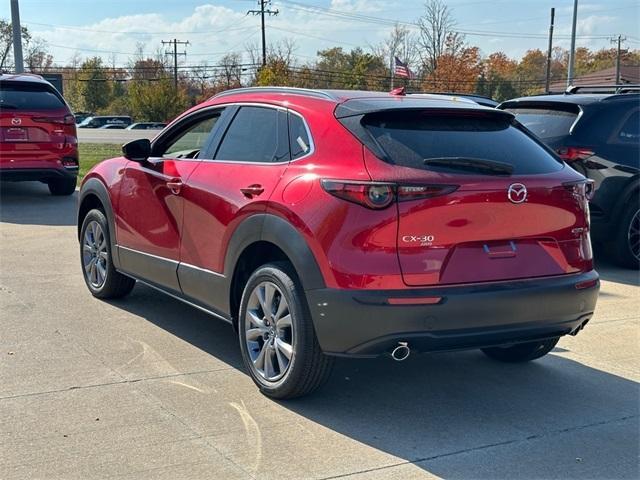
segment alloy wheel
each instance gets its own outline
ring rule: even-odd
[[[246,347],[255,371],[264,379],[271,382],[281,379],[287,371],[292,361],[294,338],[294,328],[288,303],[280,288],[273,282],[265,281],[256,286],[249,296],[244,323]]]
[[[91,221],[87,226],[84,234],[82,251],[83,265],[86,277],[93,288],[100,289],[104,284],[106,279],[107,273],[108,252],[107,247],[107,240],[102,227],[97,221]]]
[[[635,212],[635,213],[630,222],[629,227],[627,234],[628,245],[631,252],[637,260],[640,260],[640,210]]]

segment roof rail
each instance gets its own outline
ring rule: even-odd
[[[300,95],[313,97],[332,100],[336,99],[329,94],[322,91],[303,88],[291,87],[270,87],[248,87],[232,89],[221,92],[210,98],[218,98],[230,95],[240,94],[261,93],[284,93]]]
[[[582,90],[590,90],[594,91],[598,93],[619,93],[640,92],[640,85],[636,84],[618,84],[616,85],[571,85],[566,89],[565,94],[575,94]]]

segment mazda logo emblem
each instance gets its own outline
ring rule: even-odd
[[[517,204],[525,202],[527,198],[527,191],[526,186],[520,183],[514,183],[509,186],[508,191],[508,198],[512,203]]]
[[[13,126],[21,125],[21,119],[19,118],[12,118],[11,122]]]

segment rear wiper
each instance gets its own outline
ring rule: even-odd
[[[436,157],[434,158],[428,158],[424,160],[424,164],[428,166],[442,167],[478,173],[483,173],[499,175],[511,175],[513,172],[513,166],[506,163],[477,158],[467,157]]]

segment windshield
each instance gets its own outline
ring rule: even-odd
[[[36,84],[31,84],[24,82],[2,82],[0,85],[0,108],[6,108],[31,111],[52,110],[57,110],[66,107],[61,98],[49,89],[48,85]]]

